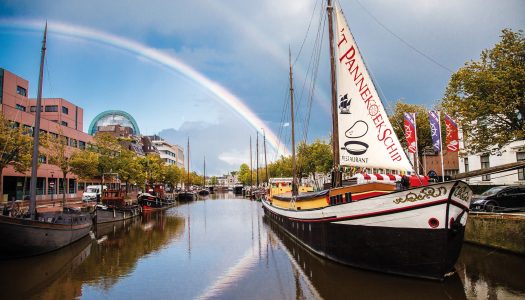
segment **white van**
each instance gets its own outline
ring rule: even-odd
[[[99,199],[100,199],[102,185],[88,185],[85,189],[85,190],[82,196],[82,201],[86,202],[95,201],[97,200],[97,194]],[[108,189],[107,188],[107,186],[103,185],[104,190]]]

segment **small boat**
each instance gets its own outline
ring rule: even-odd
[[[163,198],[159,196],[148,193],[139,193],[137,202],[141,207],[143,212],[146,212],[156,210],[163,210],[171,207],[175,204],[173,200]]]
[[[28,211],[21,211],[19,203],[13,201],[10,205],[6,206],[0,216],[0,235],[2,239],[0,246],[0,258],[23,257],[41,254],[53,251],[66,246],[88,235],[92,228],[92,220],[91,215],[72,208],[63,207],[61,211],[41,213],[37,212],[36,205],[36,187],[38,160],[38,153],[40,129],[40,110],[36,109],[35,117],[33,155],[29,207]],[[45,57],[47,30],[47,23],[43,37],[37,100],[36,107],[40,107],[43,78],[43,70]]]
[[[202,188],[204,189],[201,189],[197,192],[199,196],[201,196],[206,197],[204,196],[209,196],[210,192],[207,188]]]
[[[332,80],[332,114],[335,126],[332,135],[334,162],[331,188],[316,192],[298,193],[295,168],[293,121],[293,86],[290,87],[292,124],[292,156],[294,175],[291,192],[273,193],[262,201],[265,215],[312,252],[327,258],[350,266],[387,273],[422,278],[441,280],[454,272],[454,266],[462,247],[469,206],[472,196],[472,190],[465,182],[457,180],[427,185],[423,184],[400,187],[394,183],[383,181],[373,181],[347,186],[342,185],[341,167],[385,170],[385,172],[414,173],[414,169],[402,148],[365,66],[342,11],[329,0],[327,5],[331,54]],[[331,24],[335,12],[336,28]],[[292,67],[290,62],[290,83],[292,83]]]
[[[181,191],[177,196],[178,201],[182,202],[186,202],[193,201],[197,199],[197,194],[193,191],[187,190],[189,191]]]
[[[102,204],[98,204],[96,207],[96,224],[103,223],[119,221],[136,217],[140,215],[141,209],[140,205],[131,205],[125,201],[123,193],[118,189],[105,189],[102,194]]]

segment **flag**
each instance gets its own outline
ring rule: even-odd
[[[438,153],[439,152],[441,151],[441,139],[440,120],[440,116],[438,111],[429,111],[429,116],[430,126],[432,141],[434,152]]]
[[[405,137],[407,141],[407,144],[409,153],[416,153],[417,147],[416,125],[415,113],[404,113],[404,121]]]
[[[446,114],[445,114],[446,136],[446,146],[448,151],[453,152],[457,152],[459,149],[459,145],[458,128],[456,123]]]

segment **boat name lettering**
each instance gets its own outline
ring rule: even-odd
[[[356,55],[356,46],[351,44],[347,51],[341,51],[342,54],[339,58],[339,63],[346,65],[350,75],[353,75],[353,80],[356,87],[358,87],[361,98],[364,102],[368,111],[368,114],[371,118],[373,123],[377,129],[377,139],[383,143],[393,161],[401,161],[402,157],[393,138],[391,137],[394,132],[384,121],[382,113],[380,109],[380,104],[378,105],[368,84],[369,79],[365,84],[365,78],[362,72],[359,71],[359,66],[356,62],[355,53]],[[339,40],[337,45],[339,49],[344,46],[348,47],[348,41],[344,32],[344,27],[341,31]]]
[[[432,187],[428,187],[422,188],[419,192],[419,193],[414,192],[410,192],[406,194],[404,198],[400,197],[392,201],[396,204],[398,204],[408,202],[412,202],[419,201],[427,199],[439,197],[447,194],[447,190],[445,187],[441,186],[437,188]]]
[[[463,185],[463,186],[456,187],[456,188],[454,191],[453,196],[465,202],[468,202],[471,197],[472,190],[467,186]]]

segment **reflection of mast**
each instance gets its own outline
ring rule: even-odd
[[[191,216],[190,212],[189,203],[188,204],[188,255],[191,260]]]

